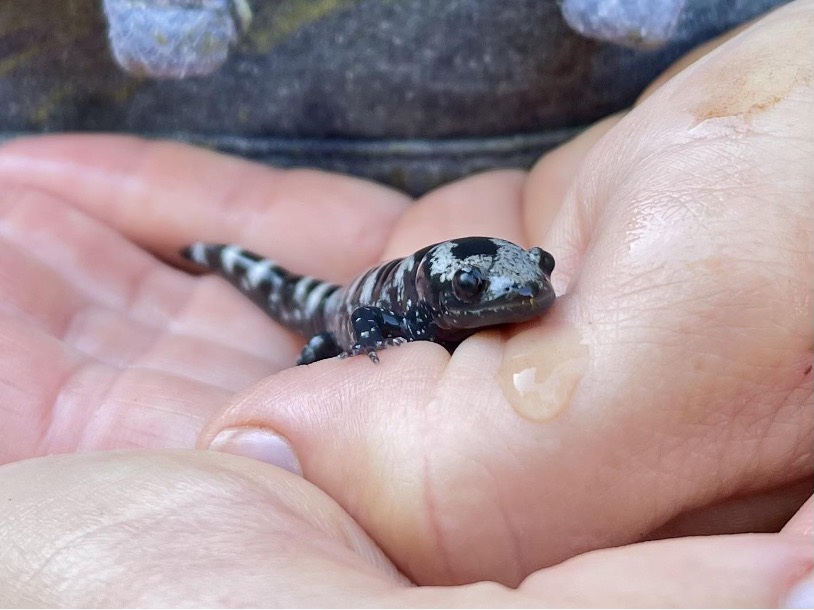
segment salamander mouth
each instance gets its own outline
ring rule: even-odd
[[[449,309],[444,317],[450,328],[466,328],[470,329],[525,322],[541,316],[553,303],[555,299],[554,291],[546,291],[537,297],[518,300],[514,298],[503,299],[482,306],[456,309]]]

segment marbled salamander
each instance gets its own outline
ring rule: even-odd
[[[346,287],[291,273],[271,261],[234,245],[196,243],[181,251],[184,257],[225,278],[281,325],[310,338],[297,363],[306,364],[339,355],[367,354],[373,362],[378,362],[376,351],[389,345],[418,340],[434,341],[452,351],[462,340],[485,327],[530,320],[538,316],[552,304],[555,297],[550,278],[555,262],[551,254],[537,247],[526,250],[501,238],[469,237],[442,242],[422,249],[408,257],[390,261],[366,271]]]

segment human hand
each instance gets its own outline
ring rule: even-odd
[[[257,243],[268,238],[279,248],[281,259],[307,271],[325,264],[332,239],[347,245],[347,254],[331,263],[331,272],[343,279],[377,254],[391,224],[407,199],[379,186],[311,171],[289,172],[277,171],[176,145],[155,145],[130,138],[67,136],[16,141],[0,150],[0,254],[2,258],[0,335],[5,346],[1,365],[3,440],[0,463],[53,453],[130,448],[193,447],[203,424],[238,391],[289,365],[302,341],[276,327],[214,278],[194,278],[161,262],[146,250],[174,259],[179,245],[216,232],[226,238]],[[310,246],[306,236],[326,245],[321,249]],[[310,222],[317,215],[325,224]],[[296,235],[290,226],[303,227]]]
[[[488,582],[460,587],[413,587],[350,516],[325,494],[301,478],[257,461],[210,452],[144,451],[63,455],[23,461],[0,468],[3,514],[0,520],[0,605],[7,607],[488,607],[767,607],[781,602],[791,586],[810,567],[814,506],[810,503],[780,534],[712,537],[658,541],[593,552],[531,575],[516,591]],[[787,600],[800,608],[804,598]]]
[[[624,118],[612,118],[542,160],[529,176],[488,174],[436,191],[402,215],[381,258],[403,255],[424,244],[456,235],[493,233],[519,243],[542,245],[558,258],[554,280],[563,296],[544,320],[505,332],[480,333],[450,357],[430,344],[387,352],[383,370],[372,370],[364,361],[330,362],[313,369],[289,369],[247,390],[208,427],[200,446],[244,432],[246,440],[217,448],[261,457],[265,431],[280,434],[292,445],[307,478],[339,501],[413,581],[445,584],[490,579],[514,585],[532,571],[586,551],[656,537],[738,531],[776,531],[812,492],[812,207],[812,60],[808,46],[812,31],[812,3],[798,2],[768,17],[670,80]]]
[[[520,173],[490,173],[440,190],[402,214],[405,201],[384,189],[312,173],[263,171],[201,153],[131,142],[87,139],[23,142],[7,147],[0,160],[6,195],[4,238],[20,248],[8,268],[9,344],[25,348],[7,362],[10,460],[61,450],[187,445],[207,415],[268,372],[293,361],[300,347],[212,279],[193,280],[161,266],[120,236],[166,256],[194,238],[238,241],[303,271],[343,280],[366,264],[451,235],[486,233],[544,246],[558,257],[556,277],[567,293],[550,317],[511,336],[488,332],[467,342],[450,361],[437,346],[418,344],[385,352],[381,369],[356,359],[285,371],[248,390],[229,405],[203,438],[204,445],[219,429],[252,425],[281,433],[292,443],[306,477],[333,496],[416,582],[455,582],[487,577],[513,584],[534,569],[585,550],[652,536],[670,519],[687,519],[675,532],[726,528],[713,517],[691,516],[698,507],[742,496],[728,508],[748,510],[747,529],[769,528],[788,516],[810,486],[810,348],[810,213],[805,198],[807,140],[798,138],[811,90],[797,77],[812,70],[800,48],[777,53],[777,40],[805,21],[811,5],[798,3],[764,22],[654,95],[582,158],[607,123],[545,159],[527,179]],[[725,117],[685,114],[723,74],[729,76],[728,91],[741,84],[752,104]],[[114,370],[61,393],[50,420],[51,398],[73,366],[76,347]],[[84,329],[65,334],[58,322],[99,305],[125,316],[127,324]],[[536,404],[512,401],[529,418],[559,415],[545,423],[531,423],[511,409],[514,375],[537,367],[528,389],[541,395]],[[749,83],[732,78],[732,62],[758,56],[772,78]],[[151,275],[140,306],[128,306],[128,296],[142,273]],[[331,220],[293,234],[290,221],[333,213]],[[174,310],[196,292],[204,303],[187,308],[200,326],[185,327],[185,314]],[[194,339],[181,347],[155,340],[180,330]],[[39,385],[39,400],[26,403],[13,388]],[[128,364],[140,348],[160,358],[139,366]],[[675,220],[668,235],[652,226],[668,211]],[[323,249],[302,239],[324,229]],[[760,215],[765,206],[782,206],[784,217]],[[114,259],[98,260],[102,236],[104,251],[119,252]],[[743,97],[716,99],[718,112]],[[358,259],[336,260],[335,251],[352,252]],[[41,299],[49,285],[62,300]],[[26,268],[32,255],[51,264]],[[293,199],[309,207],[297,218]],[[507,363],[502,387],[493,377]],[[108,383],[113,389],[110,399],[99,398]],[[211,204],[229,200],[225,211]]]

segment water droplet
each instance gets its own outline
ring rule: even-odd
[[[589,348],[576,328],[561,326],[554,328],[542,328],[522,332],[508,341],[498,375],[499,382],[508,401],[519,415],[533,421],[547,421],[558,415],[570,402],[588,366]]]

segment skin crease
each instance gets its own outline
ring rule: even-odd
[[[439,189],[411,206],[397,193],[356,180],[314,172],[273,170],[187,148],[123,138],[69,136],[16,141],[0,149],[0,403],[3,424],[0,477],[0,601],[6,605],[339,605],[488,606],[551,605],[662,606],[776,606],[792,583],[811,570],[811,502],[778,534],[685,538],[693,533],[775,530],[811,495],[812,397],[811,102],[813,2],[795,2],[763,19],[669,80],[629,113],[608,119],[541,160],[531,172],[491,172]],[[484,333],[466,341],[450,359],[440,347],[422,343],[384,351],[379,368],[360,358],[289,369],[303,342],[274,326],[216,278],[186,276],[147,253],[169,260],[180,246],[197,239],[238,242],[299,271],[343,282],[367,265],[452,236],[483,233],[549,249],[557,257],[556,286],[563,296],[545,319],[510,331]],[[532,422],[513,411],[497,379],[504,357],[522,341],[557,348],[570,334],[574,330],[589,351],[579,385],[553,421]],[[285,436],[297,454],[305,479],[259,462],[211,452],[165,452],[171,448],[205,447],[220,430],[256,426]],[[407,587],[408,580],[423,585],[494,581],[453,588]],[[679,538],[596,551],[660,535]],[[134,448],[148,451],[106,454],[85,451]]]

